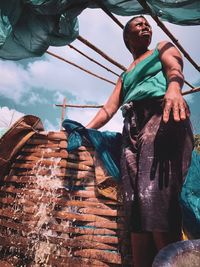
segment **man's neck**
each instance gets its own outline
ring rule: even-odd
[[[137,59],[148,51],[150,50],[146,47],[143,48],[141,48],[135,49],[133,52],[132,50],[132,54],[135,61]]]

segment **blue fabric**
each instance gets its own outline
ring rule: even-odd
[[[200,238],[200,155],[197,151],[193,151],[192,156],[191,166],[190,167],[184,184],[182,190],[181,194],[180,201],[182,207],[183,215],[183,221],[184,227],[191,236],[191,237],[196,238]]]
[[[0,58],[16,60],[36,56],[41,56],[47,50],[49,46],[63,46],[68,44],[75,40],[79,34],[78,21],[78,15],[86,8],[99,8],[94,1],[82,0],[8,0],[0,0]],[[182,25],[200,25],[200,0],[146,0],[154,13],[163,20]],[[99,4],[104,4],[109,11],[119,15],[131,16],[141,14],[145,14],[144,10],[137,0],[99,0]]]
[[[120,172],[119,168],[120,164],[121,144],[121,134],[119,133],[107,131],[101,132],[97,130],[93,129],[87,129],[81,124],[77,122],[72,120],[67,119],[63,121],[62,125],[69,134],[68,139],[68,144],[67,149],[69,152],[74,150],[81,146],[83,141],[83,137],[87,138],[91,143],[94,147],[99,156],[104,164],[105,167],[109,174],[118,182],[120,181]]]

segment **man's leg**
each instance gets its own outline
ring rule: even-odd
[[[154,241],[157,251],[158,251],[169,244],[179,241],[183,240],[182,239],[182,233],[178,233],[164,232],[153,232],[153,237]]]
[[[153,237],[151,232],[148,232],[144,233],[132,233],[131,236],[132,252],[133,262],[133,266],[136,267],[151,267],[155,256],[156,254],[156,249],[154,244]]]

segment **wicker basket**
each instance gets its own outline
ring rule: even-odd
[[[14,158],[10,169],[1,182],[0,193],[0,232],[1,260],[15,266],[129,266],[127,257],[124,257],[122,252],[128,243],[124,228],[124,218],[123,207],[119,192],[119,188],[107,174],[90,144],[85,144],[71,153],[66,153],[67,137],[65,132],[41,132],[33,135]]]

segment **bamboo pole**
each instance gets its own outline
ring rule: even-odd
[[[67,104],[64,106],[65,108],[69,107],[78,108],[100,108],[104,106],[102,105],[79,105]],[[55,106],[59,107],[63,107],[63,106],[64,105],[59,104],[55,104]]]
[[[111,18],[122,30],[124,27],[124,25],[111,13],[103,3],[101,0],[101,2],[98,0],[93,0],[93,3],[94,1],[97,5],[98,6],[110,17],[111,17]]]
[[[184,83],[190,87],[194,89],[195,87],[187,81],[185,80],[184,79]]]
[[[182,95],[187,95],[193,93],[199,92],[200,91],[200,87],[196,87],[196,88],[182,92]]]
[[[69,107],[76,108],[101,108],[104,106],[102,105],[77,105],[67,104],[66,103],[65,108]],[[187,95],[192,93],[196,93],[200,91],[200,87],[195,88],[191,84],[192,88],[193,89],[182,92],[182,95]],[[55,104],[55,106],[60,107],[64,106],[61,104]]]
[[[46,53],[52,56],[65,62],[69,64],[74,66],[74,67],[78,68],[87,73],[95,77],[105,81],[114,85],[115,85],[115,82],[113,82],[109,80],[94,73],[74,63],[65,59],[62,57],[56,54],[49,51],[46,51]]]
[[[118,19],[109,11],[105,5],[104,6],[102,2],[101,4],[98,0],[92,0],[109,16],[116,24],[117,24],[123,29],[124,27]],[[184,80],[184,81],[189,87],[193,88],[195,87],[188,82],[189,81]],[[164,27],[165,27],[165,26],[163,23]],[[176,40],[175,37],[174,40]],[[162,27],[161,28],[163,31]]]
[[[183,54],[188,61],[196,68],[196,70],[200,71],[200,66],[193,60],[189,54],[183,47],[179,42],[177,38],[174,37],[174,36],[168,29],[164,24],[154,13],[151,8],[146,2],[146,0],[137,0],[140,4],[151,16],[157,24],[167,35],[172,41],[179,49]]]
[[[61,113],[61,118],[60,131],[62,131],[63,130],[62,123],[64,121],[66,109],[65,110],[66,102],[66,97],[64,97],[63,102]]]
[[[95,63],[101,67],[105,69],[110,72],[119,77],[119,74],[118,74],[102,64],[92,58],[88,56],[84,53],[75,47],[69,44],[68,46],[72,49],[74,50],[85,57],[91,61]]]
[[[109,62],[113,64],[119,68],[124,71],[126,71],[127,68],[120,64],[114,60],[109,56],[102,51],[98,48],[92,44],[87,40],[80,36],[78,36],[77,39],[86,45],[99,54],[104,58],[109,61]]]
[[[74,66],[91,75],[95,77],[105,81],[114,85],[115,85],[115,82],[113,82],[107,79],[92,72],[76,64],[61,57],[49,51],[46,52],[46,53],[69,64]],[[103,56],[106,59],[113,64],[125,71],[128,69],[112,59],[103,52],[96,47],[90,43],[85,39],[80,36],[77,39],[89,46],[92,49]],[[69,107],[92,108],[94,107],[90,105],[67,105],[64,107]],[[189,81],[184,80],[185,83],[192,88],[194,88],[195,87],[188,82]],[[106,67],[103,68],[105,68],[118,76],[120,76],[119,75],[110,70]],[[101,63],[95,62],[91,57],[90,59],[99,65]],[[103,106],[101,105],[93,108],[101,108]],[[58,106],[64,106],[62,105],[55,105]],[[89,58],[89,57],[85,55],[85,56]],[[200,71],[200,66],[199,69]]]

